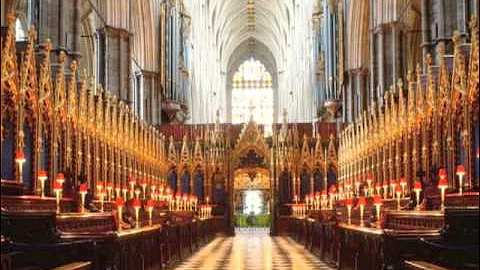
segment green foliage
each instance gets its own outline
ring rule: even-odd
[[[270,225],[270,215],[262,214],[264,215],[251,215],[239,214],[235,216],[235,226],[240,228],[245,227],[269,227]]]

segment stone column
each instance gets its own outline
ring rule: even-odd
[[[429,30],[428,9],[428,0],[422,0],[421,5],[421,19],[422,41],[422,45],[421,43],[422,51],[422,55],[423,59],[426,59],[426,57],[430,52],[431,48],[431,38]],[[424,61],[422,61],[423,73],[425,73],[427,68],[424,63]]]
[[[384,62],[385,51],[384,46],[384,30],[382,25],[378,30],[377,37],[378,48],[377,52],[378,70],[379,77],[378,80],[378,84],[380,88],[380,94],[382,97],[385,89],[385,85]]]

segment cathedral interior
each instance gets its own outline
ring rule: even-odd
[[[393,269],[479,269],[479,57],[478,0],[1,0],[1,270],[158,269],[337,269],[360,270]]]

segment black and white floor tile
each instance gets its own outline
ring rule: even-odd
[[[270,237],[268,230],[258,229],[244,229],[242,230],[237,230],[235,237],[218,237],[175,268],[178,270],[212,270],[217,269],[248,270],[307,270],[311,269],[324,270],[328,270],[332,269],[321,261],[302,246],[291,239],[287,237]]]

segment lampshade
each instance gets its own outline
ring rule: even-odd
[[[48,178],[48,174],[46,170],[39,170],[38,173],[38,179],[43,180],[47,179]]]
[[[465,169],[464,165],[461,165],[461,164],[457,166],[456,170],[456,174],[459,175],[463,175],[461,176],[465,175]]]
[[[344,200],[345,206],[352,206],[353,205],[353,201],[352,198],[347,198]]]
[[[149,208],[154,208],[155,206],[155,202],[152,200],[148,200],[146,204],[146,207]]]
[[[18,163],[24,163],[26,161],[25,156],[23,151],[20,150],[16,152],[15,157],[15,161]]]
[[[53,190],[56,191],[60,191],[62,189],[62,185],[58,182],[56,180],[53,184]]]
[[[133,199],[132,204],[133,207],[136,208],[140,208],[141,206],[141,201],[138,199]]]
[[[381,205],[383,204],[383,200],[379,194],[377,194],[376,196],[375,194],[374,201],[374,205]]]
[[[358,200],[358,204],[361,205],[366,205],[366,200],[364,196],[360,196]]]
[[[446,188],[448,187],[448,183],[446,178],[441,178],[439,181],[438,187],[441,188]]]
[[[421,182],[417,180],[417,181],[414,182],[414,189],[416,190],[420,190],[422,189],[422,185]]]
[[[85,193],[88,192],[88,187],[86,183],[82,184],[81,184],[79,188],[79,190],[81,193]]]
[[[115,205],[118,207],[123,207],[125,203],[125,200],[122,198],[124,197],[118,196],[115,201]]]

